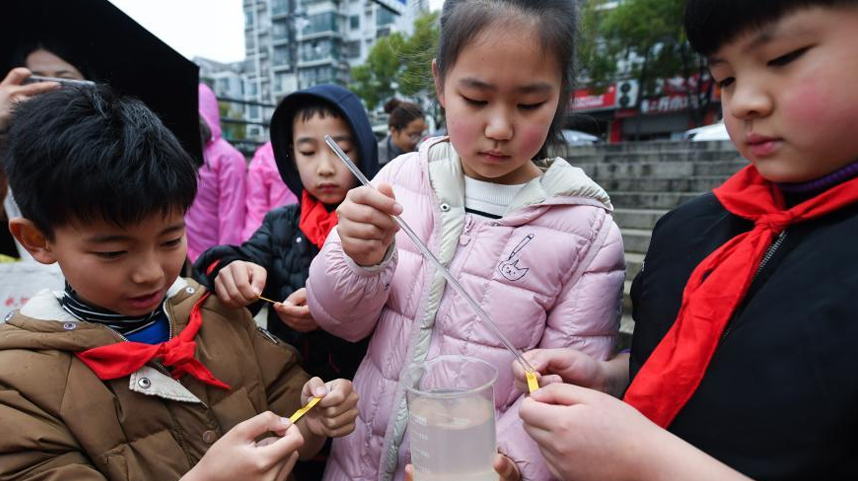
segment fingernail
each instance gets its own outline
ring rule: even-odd
[[[326,395],[327,391],[326,387],[322,386],[313,389],[313,393],[315,397],[322,397]]]
[[[253,292],[257,297],[261,295],[262,293],[258,288],[254,287],[253,288]]]
[[[287,427],[289,427],[293,424],[292,423],[288,418],[282,417],[280,419],[282,424]]]
[[[403,211],[403,207],[398,202],[393,205],[393,209],[396,214],[398,214],[402,212]]]

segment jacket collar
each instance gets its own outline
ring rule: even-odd
[[[590,205],[603,208],[610,212],[614,210],[607,192],[585,174],[583,170],[572,166],[562,158],[557,157],[537,161],[537,165],[544,174],[528,182],[515,197],[507,209],[505,216],[526,207],[545,205]],[[440,137],[426,142],[421,148],[421,158],[426,159],[430,182],[441,204],[464,208],[464,174],[459,156],[453,148],[448,137]]]

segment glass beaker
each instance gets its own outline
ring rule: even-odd
[[[409,417],[408,426],[412,464],[416,481],[496,481],[498,476],[493,469],[493,463],[497,453],[493,388],[498,373],[494,366],[477,358],[455,355],[446,355],[410,367],[405,374]]]

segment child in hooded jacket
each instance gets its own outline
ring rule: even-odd
[[[272,210],[285,205],[294,204],[298,201],[295,195],[284,183],[280,175],[274,157],[274,153],[270,140],[258,148],[248,166],[245,203],[246,217],[242,234],[242,242],[250,238],[262,224],[265,215]]]
[[[503,479],[547,480],[551,476],[536,446],[523,430],[517,413],[524,395],[515,387],[510,364],[514,357],[478,319],[467,303],[450,289],[404,233],[399,233],[391,215],[401,215],[496,323],[510,341],[520,350],[553,346],[574,347],[602,360],[612,356],[618,329],[624,273],[623,245],[607,193],[580,170],[560,158],[546,157],[546,145],[561,126],[572,85],[576,10],[571,0],[448,0],[443,7],[439,45],[433,68],[439,101],[446,110],[449,137],[427,140],[417,152],[403,155],[384,166],[371,187],[353,188],[338,209],[339,223],[312,264],[306,292],[310,311],[322,329],[354,341],[372,335],[369,350],[356,375],[354,384],[361,397],[356,432],[346,439],[335,441],[325,477],[326,481],[402,480],[409,457],[405,393],[400,374],[410,365],[447,354],[474,355],[495,365],[500,373],[494,388],[499,457],[494,466]]]
[[[362,339],[345,340],[318,327],[306,304],[305,285],[309,272],[310,263],[337,222],[335,209],[357,181],[347,168],[324,143],[324,136],[329,134],[352,156],[365,174],[372,176],[377,170],[377,148],[366,112],[358,98],[348,90],[334,85],[318,85],[289,95],[281,101],[272,118],[271,130],[273,153],[283,183],[301,199],[299,203],[277,208],[269,212],[251,238],[239,246],[217,246],[205,252],[196,263],[196,277],[214,289],[221,301],[235,307],[249,306],[255,312],[265,302],[258,300],[260,296],[279,302],[268,307],[267,328],[279,338],[294,346],[302,354],[302,365],[307,372],[325,379],[352,378],[366,351],[367,341]],[[325,465],[321,462],[298,464],[296,473],[319,478]]]
[[[222,135],[218,102],[214,93],[207,85],[199,84],[199,107],[201,130],[205,132],[203,142],[203,164],[198,170],[198,189],[197,196],[186,215],[189,259],[194,262],[200,254],[210,247],[221,244],[240,243],[245,217],[246,160],[242,154],[225,140]]]

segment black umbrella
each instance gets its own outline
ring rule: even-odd
[[[20,66],[21,57],[34,47],[40,45],[76,66],[91,80],[108,84],[120,93],[137,97],[147,104],[175,134],[188,152],[197,159],[203,159],[199,129],[198,98],[199,67],[177,52],[106,0],[14,0],[3,3],[0,18],[0,79],[13,67]]]

